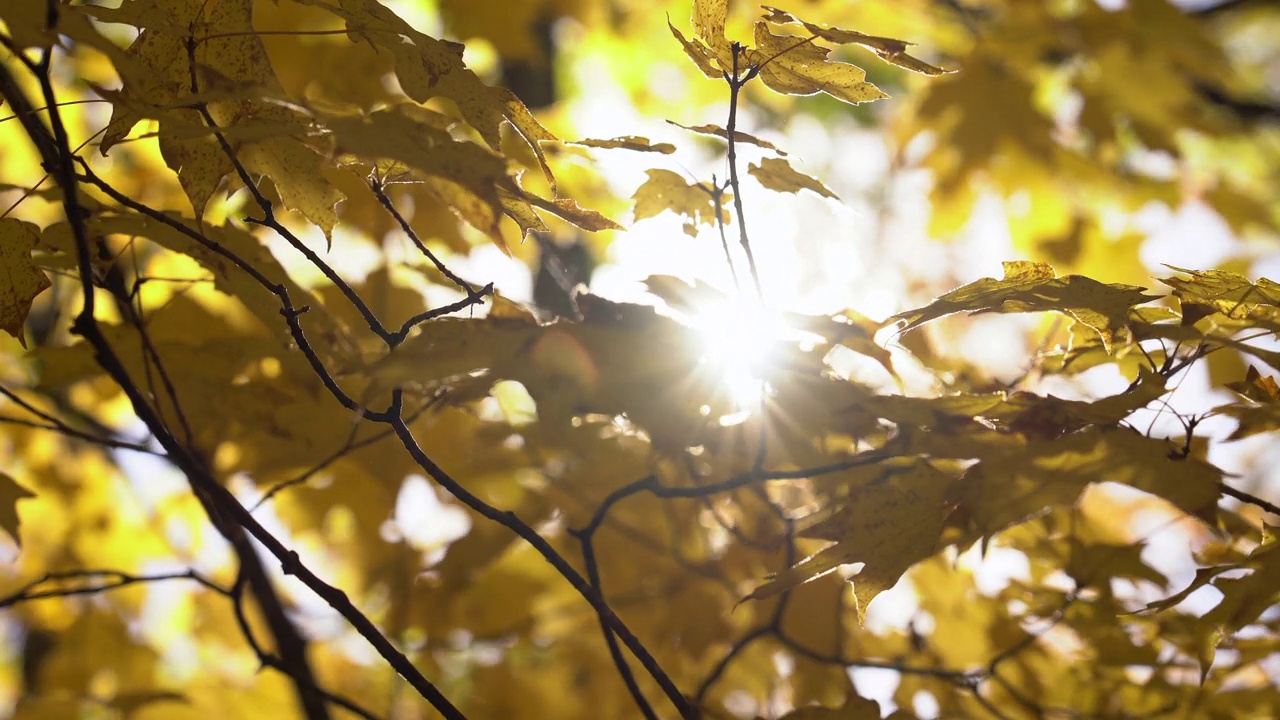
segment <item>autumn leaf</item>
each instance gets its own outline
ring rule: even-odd
[[[725,33],[728,10],[728,0],[693,0],[692,22],[696,35],[706,44],[711,56],[722,72],[732,73],[734,69],[732,59],[733,51]]]
[[[716,206],[708,189],[700,184],[687,182],[678,174],[668,170],[652,169],[645,171],[649,179],[637,189],[633,197],[635,203],[634,216],[636,221],[655,216],[667,210],[685,217],[695,224],[714,224],[716,220]],[[728,213],[722,215],[724,222],[728,222]],[[721,204],[729,202],[727,198]]]
[[[765,188],[778,192],[798,193],[802,189],[807,189],[821,196],[838,200],[837,196],[817,180],[793,169],[787,160],[779,158],[764,158],[758,165],[753,163],[748,165],[748,173],[757,179]]]
[[[1029,441],[1023,446],[991,454],[966,471],[952,497],[960,504],[979,536],[986,537],[1051,507],[1071,505],[1088,484],[1107,481],[1122,483],[1163,498],[1191,516],[1210,521],[1215,510],[1221,470],[1195,459],[1171,457],[1169,443],[1122,430],[1092,428],[1048,442]]]
[[[607,149],[625,149],[643,152],[655,152],[663,154],[670,154],[676,151],[675,146],[668,143],[651,143],[648,138],[636,136],[624,136],[607,140],[589,139],[574,142],[570,144]]]
[[[713,124],[706,124],[694,126],[688,126],[668,120],[668,123],[699,134],[715,136],[727,140],[728,136],[727,128]],[[735,129],[734,137],[735,141],[751,144],[775,152],[782,157],[787,154],[771,143],[755,136]]]
[[[50,280],[32,263],[31,250],[39,239],[38,229],[32,224],[11,218],[0,218],[0,277],[0,328],[15,338],[26,348],[23,326],[34,298],[51,285]]]
[[[914,717],[1277,717],[1280,699],[1266,665],[1276,652],[1277,543],[1266,453],[1225,453],[1222,442],[1280,432],[1279,285],[1267,278],[1277,221],[1266,60],[1280,47],[1267,3],[1229,3],[1202,13],[1167,3],[968,3],[964,12],[920,13],[898,2],[827,3],[820,23],[766,6],[762,22],[725,0],[689,0],[670,9],[568,0],[453,0],[415,5],[374,0],[127,0],[98,4],[0,0],[0,106],[0,322],[19,339],[0,360],[0,527],[23,545],[0,579],[0,602],[22,672],[16,716],[297,717],[412,715],[482,718],[762,717],[813,720]],[[769,190],[830,196],[831,179],[803,175],[781,158],[780,145],[804,146],[806,157],[857,157],[858,218],[790,216],[780,204],[736,206],[726,179],[749,173]],[[664,114],[689,118],[695,153],[636,182],[634,218],[675,213],[692,239],[610,233],[635,156],[580,147],[677,155],[652,137]],[[906,331],[953,313],[1048,312],[1068,322],[968,323],[900,336],[863,314],[939,295],[889,321]],[[579,311],[556,321],[514,299],[532,278],[560,285]],[[1005,274],[950,290],[962,259],[989,256],[992,236],[1009,245]],[[1187,249],[1147,221],[1165,216],[1225,261],[1192,271]],[[1167,301],[1142,290],[1154,256],[1175,264]],[[873,694],[850,667],[893,668],[893,685]],[[893,81],[901,97],[873,111],[844,105],[885,97],[868,79]],[[333,232],[342,240],[328,253],[295,252]],[[735,145],[769,159],[726,157],[730,125]],[[845,28],[908,33],[924,45]],[[87,276],[77,260],[83,237],[91,241]],[[511,228],[548,237],[510,243]],[[1207,460],[1231,455],[1232,475]]]
[[[523,203],[501,157],[478,144],[456,140],[446,131],[437,127],[435,118],[424,115],[413,106],[398,105],[365,115],[324,116],[323,121],[334,134],[337,151],[369,159],[395,160],[422,176],[429,192],[469,224],[497,241],[501,239],[498,221],[505,208],[499,194],[505,192],[512,202]]]
[[[387,51],[394,60],[397,77],[406,94],[416,102],[425,102],[435,97],[446,97],[454,102],[468,124],[476,130],[491,149],[498,150],[500,146],[500,127],[505,120],[512,125],[533,151],[547,180],[554,187],[554,179],[541,146],[541,142],[557,140],[509,89],[487,85],[463,62],[461,45],[433,38],[417,30],[376,0],[352,0],[333,6],[309,0],[298,0],[304,4],[320,6],[344,19],[350,37],[372,44],[380,50]]]
[[[1052,267],[1045,263],[1019,261],[1004,263],[1005,275],[1001,280],[985,278],[945,294],[924,308],[900,313],[886,320],[886,325],[905,322],[900,331],[906,332],[932,320],[956,313],[1061,311],[1098,333],[1105,347],[1109,348],[1116,334],[1129,324],[1129,311],[1136,305],[1155,299],[1139,287],[1117,284],[1106,284],[1081,276],[1057,277]]]
[[[1230,319],[1248,318],[1280,323],[1280,284],[1264,278],[1255,283],[1236,273],[1222,270],[1200,271],[1187,270],[1169,265],[1170,269],[1191,276],[1187,278],[1170,277],[1159,281],[1173,288],[1174,294],[1183,304],[1184,308],[1199,306],[1210,308]]]
[[[1248,404],[1238,403],[1218,406],[1211,411],[1215,414],[1231,417],[1237,421],[1237,428],[1227,439],[1234,440],[1273,430],[1280,429],[1280,388],[1273,377],[1263,376],[1255,367],[1250,366],[1243,381],[1227,384],[1226,386],[1248,400]]]
[[[581,207],[577,202],[570,198],[558,198],[550,200],[525,193],[525,198],[532,206],[545,210],[578,227],[592,232],[606,230],[623,230],[622,226],[596,211]]]
[[[719,80],[722,76],[722,72],[717,66],[715,56],[707,46],[695,38],[687,39],[668,19],[668,26],[672,34],[681,44],[686,54],[706,77]]]
[[[16,544],[21,545],[21,538],[19,525],[20,521],[17,512],[17,503],[25,498],[35,497],[35,494],[18,484],[7,474],[0,471],[0,529],[4,530]]]
[[[47,46],[55,40],[47,31],[47,11],[44,5],[37,0],[13,0],[0,9],[0,18],[4,21],[10,37],[18,48],[41,47]]]
[[[320,154],[300,141],[290,138],[282,138],[277,140],[251,144],[241,152],[240,157],[246,168],[272,179],[285,205],[300,212],[309,221],[319,227],[331,244],[332,232],[338,221],[335,205],[345,198],[323,175],[322,170],[327,164]]]
[[[912,43],[894,39],[867,35],[856,31],[829,27],[825,28],[815,24],[799,20],[787,12],[764,5],[768,12],[766,19],[777,24],[800,23],[811,33],[827,41],[839,44],[856,44],[871,50],[887,63],[918,73],[931,76],[941,75],[955,70],[945,70],[928,64],[908,54],[906,50]]]
[[[93,7],[90,11],[101,22],[126,24],[143,29],[126,51],[132,64],[121,69],[127,72],[123,78],[122,97],[153,107],[173,105],[177,99],[196,95],[201,88],[192,85],[201,80],[217,82],[220,89],[253,87],[274,90],[278,85],[264,46],[252,27],[252,0],[229,0],[212,4],[195,0],[187,0],[162,6],[151,0],[131,0],[116,8]],[[99,147],[104,154],[125,136],[141,117],[134,106],[127,103],[114,103],[111,121]],[[192,111],[177,111],[192,119],[197,114]],[[194,43],[191,57],[187,50],[188,39]]]
[[[1205,629],[1239,629],[1253,622],[1272,605],[1271,601],[1280,589],[1280,553],[1276,552],[1277,544],[1274,526],[1264,526],[1262,542],[1251,551],[1240,567],[1254,571],[1242,577],[1214,577],[1211,584],[1222,593],[1222,601],[1203,617]],[[1204,673],[1208,671],[1208,663],[1204,664]]]
[[[834,544],[771,578],[752,592],[748,599],[766,598],[835,570],[841,565],[864,563],[863,569],[852,577],[859,618],[864,617],[868,605],[877,595],[893,586],[912,565],[932,555],[937,549],[946,509],[944,501],[952,477],[921,461],[878,484],[854,489],[846,506],[800,530],[802,536],[830,540]]]
[[[794,95],[808,95],[824,92],[844,102],[856,104],[889,97],[866,79],[865,71],[854,65],[828,60],[829,50],[816,45],[805,38],[773,34],[763,21],[755,25],[756,51],[761,58],[759,77],[766,86],[780,93]]]
[[[1234,383],[1227,383],[1225,386],[1248,399],[1258,403],[1273,403],[1280,402],[1280,384],[1276,383],[1275,378],[1271,376],[1263,376],[1255,367],[1251,366],[1247,370],[1245,380]]]

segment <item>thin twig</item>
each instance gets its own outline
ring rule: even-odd
[[[371,330],[383,340],[389,340],[391,335],[364,301],[347,282],[340,277],[333,268],[276,219],[272,203],[266,198],[253,179],[204,103],[198,103],[193,106],[214,136],[223,152],[227,156],[239,178],[256,202],[264,215],[261,219],[245,218],[245,222],[271,228],[326,276],[363,317]],[[197,97],[200,91],[196,71],[198,65],[195,54],[198,44],[195,38],[189,37],[186,42],[190,81],[190,92]]]
[[[694,486],[669,486],[661,484],[655,475],[646,476],[616,489],[607,495],[586,525],[572,532],[590,533],[603,522],[607,513],[613,505],[629,496],[643,492],[648,492],[659,498],[691,498],[706,497],[762,482],[811,478],[890,460],[889,456],[872,452],[865,452],[848,460],[815,467],[789,470],[751,471],[732,476],[720,482]]]
[[[353,451],[365,448],[393,435],[393,431],[388,428],[379,431],[363,439],[355,441],[360,425],[356,424],[352,428],[343,444],[331,454],[301,473],[270,488],[249,510],[254,513],[280,492],[306,482],[317,473],[321,472],[340,459]],[[444,394],[437,394],[406,419],[411,422],[443,399]]]
[[[612,660],[619,674],[643,716],[648,720],[657,720],[657,715],[642,691],[618,643],[617,637],[603,616],[598,616],[602,633]],[[600,594],[603,600],[604,594],[598,565],[595,555],[592,536],[578,538],[581,544],[583,559],[588,581]]]
[[[491,296],[494,289],[493,283],[491,282],[480,289],[453,303],[435,308],[418,314],[406,320],[398,331],[394,333],[388,342],[393,347],[399,345],[413,328],[425,322],[457,312],[482,302],[484,298]]]
[[[465,293],[469,296],[476,294],[476,289],[469,283],[454,273],[432,252],[420,238],[400,212],[396,208],[385,191],[385,182],[375,178],[369,185],[382,206],[398,224],[403,232],[426,258],[447,278],[454,283]]]
[[[723,186],[717,183],[714,174],[712,180],[712,188],[708,189],[701,182],[694,186],[707,192],[713,203],[717,230],[727,264],[733,280],[735,291],[741,295],[741,286],[738,274],[732,256],[726,234],[723,213],[723,195],[727,185]]]
[[[1219,489],[1222,494],[1248,504],[1253,505],[1274,515],[1280,515],[1280,506],[1251,494],[1245,491],[1234,488],[1228,485],[1224,482],[1219,482]]]
[[[133,443],[98,437],[90,434],[78,431],[61,424],[49,424],[7,416],[0,416],[0,423],[24,426],[29,428],[46,430],[112,449],[126,450],[163,457],[163,454],[145,446]]]
[[[0,394],[46,422],[42,423],[6,416],[0,416],[0,422],[48,430],[106,447],[155,455],[162,455],[151,448],[141,444],[95,435],[75,429],[59,419],[38,409],[7,388],[0,385]]]
[[[139,575],[113,570],[82,570],[51,572],[0,599],[0,608],[7,608],[24,602],[52,598],[97,594],[137,584],[182,579],[191,580],[217,593],[225,595],[229,592],[191,569],[182,572]],[[82,580],[86,583],[68,587],[37,589],[44,585],[69,582]]]
[[[759,67],[752,67],[744,74],[740,75],[739,60],[743,47],[735,42],[732,46],[732,73],[724,76],[730,88],[730,103],[726,127],[727,155],[730,187],[732,188],[735,211],[738,220],[739,240],[747,257],[748,265],[758,297],[763,301],[763,292],[756,262],[750,245],[745,220],[745,213],[741,193],[737,166],[736,143],[736,132],[737,116],[740,92],[744,85],[758,74]]]

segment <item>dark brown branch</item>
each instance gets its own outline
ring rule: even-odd
[[[758,297],[763,300],[763,293],[757,266],[749,241],[737,167],[736,142],[736,129],[739,98],[743,86],[758,74],[760,67],[752,67],[744,74],[740,75],[739,62],[743,47],[735,42],[732,46],[732,73],[724,76],[730,88],[730,104],[726,126],[727,152],[730,188],[732,188],[735,211],[738,221],[739,239],[747,258],[749,269]]]
[[[417,464],[435,481],[476,512],[507,527],[535,548],[591,605],[653,677],[683,717],[695,718],[696,712],[651,654],[586,580],[535,530],[512,513],[500,511],[467,490],[430,459],[417,443],[402,416],[403,399],[401,391],[394,392],[392,406],[384,413],[368,413],[343,392],[306,340],[298,317],[306,310],[293,308],[283,287],[267,285],[281,299],[283,306],[281,310],[297,343],[324,384],[344,406],[373,421],[389,423]],[[362,299],[312,252],[293,237],[274,217],[271,204],[252,182],[248,172],[205,107],[201,106],[199,110],[240,178],[247,186],[264,214],[263,219],[250,221],[271,228],[283,236],[329,277],[366,319],[374,331],[392,348],[404,338],[386,331]],[[349,606],[345,593],[314,579],[328,591],[313,590],[332,603],[340,601]],[[194,44],[188,41],[188,53],[192,68],[192,92],[198,91],[194,72]],[[429,683],[422,687],[414,686],[422,693],[428,686],[445,704],[449,703]],[[427,698],[443,712],[450,714],[432,698]],[[474,303],[478,298],[468,297],[465,302]],[[236,502],[236,509],[243,511],[243,507]],[[285,561],[287,574],[291,563]]]
[[[602,633],[612,660],[619,674],[640,711],[647,720],[657,720],[657,715],[641,690],[613,631],[602,615],[598,616]],[[595,555],[592,537],[580,537],[583,559],[588,581],[600,594],[603,601],[604,595],[598,564]]]
[[[744,651],[750,645],[758,639],[770,635],[771,629],[768,625],[762,625],[750,631],[738,639],[712,669],[701,683],[695,695],[695,701],[700,708],[704,704],[706,695],[710,689],[722,676],[734,659]]]
[[[128,197],[100,178],[81,161],[82,177],[85,182],[92,184],[121,205],[163,224],[193,240],[206,249],[227,260],[254,279],[262,287],[277,297],[281,304],[280,312],[288,325],[291,335],[311,367],[330,393],[348,410],[361,413],[367,418],[377,420],[385,416],[367,410],[343,390],[326,368],[308,339],[298,318],[309,310],[308,306],[296,307],[285,286],[272,281],[246,261],[187,225]]]
[[[463,503],[484,517],[508,528],[531,546],[564,577],[595,610],[602,622],[610,628],[659,685],[683,718],[697,718],[697,712],[643,644],[623,622],[593,586],[582,577],[554,547],[534,529],[512,512],[499,510],[485,502],[464,487],[442,469],[421,449],[408,426],[398,416],[391,423],[402,443],[416,462],[429,476]],[[396,390],[394,407],[399,403],[402,393]]]
[[[385,191],[385,183],[378,178],[369,184],[379,202],[398,224],[403,232],[426,258],[447,278],[454,283],[465,293],[469,296],[476,294],[476,288],[450,270],[426,245],[396,208]]]
[[[244,595],[245,577],[243,573],[237,577],[235,585],[227,594],[232,602],[233,613],[242,635],[262,667],[267,667],[288,674],[288,667],[279,656],[269,652],[258,643],[244,608]],[[349,699],[335,693],[320,689],[327,701],[367,720],[379,720],[378,716]]]
[[[99,594],[132,585],[173,580],[190,580],[215,593],[232,599],[234,612],[247,643],[263,665],[289,675],[289,669],[279,657],[266,651],[256,642],[241,606],[243,595],[243,574],[232,589],[225,589],[194,570],[189,569],[184,572],[139,575],[113,570],[79,570],[48,573],[17,591],[0,599],[0,610],[26,602],[47,599]],[[321,690],[328,701],[368,720],[379,720],[376,715],[348,699],[336,694]],[[44,585],[61,585],[48,589],[39,589]]]
[[[461,300],[420,313],[406,320],[400,329],[394,333],[388,342],[393,347],[401,343],[412,329],[420,324],[467,308],[482,302],[484,298],[492,295],[494,288],[493,283],[488,283],[477,291],[471,292]]]
[[[198,103],[193,106],[213,134],[223,152],[231,161],[237,175],[263,212],[263,219],[244,218],[248,222],[271,228],[326,276],[358,311],[368,324],[370,330],[384,340],[389,340],[391,336],[362,298],[326,262],[276,219],[272,204],[257,186],[246,168],[238,159],[237,153],[219,127],[204,103]],[[198,43],[194,37],[187,37],[187,51],[191,93],[198,97],[200,91],[196,73],[198,66],[195,53]]]
[[[1280,515],[1280,506],[1244,491],[1234,488],[1223,482],[1218,485],[1222,494],[1248,504],[1253,505],[1274,515]]]
[[[390,428],[386,428],[358,441],[355,439],[361,426],[358,424],[353,426],[345,441],[338,449],[295,477],[283,481],[272,487],[250,508],[250,512],[255,512],[275,496],[287,489],[302,484],[340,459],[353,451],[367,447],[392,436],[394,432]],[[408,417],[406,422],[411,422],[435,405],[445,397],[442,393],[434,396]]]
[[[220,486],[200,460],[174,438],[156,410],[150,406],[97,323],[90,240],[84,223],[88,214],[79,202],[77,178],[74,171],[75,160],[60,113],[49,67],[51,51],[46,51],[34,71],[48,109],[49,129],[23,116],[24,128],[42,155],[43,166],[56,178],[62,192],[62,203],[75,244],[83,305],[72,326],[72,332],[82,336],[94,350],[95,360],[127,395],[133,408],[168,454],[169,459],[186,474],[214,525],[239,551],[242,567],[248,571],[289,670],[307,717],[322,720],[330,716],[305,656],[305,644],[287,617],[256,555],[239,528],[226,523],[220,507],[215,508],[211,488],[226,494],[238,508],[238,503]],[[32,106],[5,67],[0,66],[0,90],[19,113]],[[50,3],[50,13],[57,13],[57,5]]]
[[[214,495],[225,504],[227,512],[271,553],[285,568],[325,601],[370,643],[384,660],[420,694],[450,720],[465,720],[465,716],[453,706],[389,640],[353,605],[342,591],[324,582],[301,563],[297,556],[257,522],[253,515],[215,481],[211,489]],[[281,312],[297,345],[328,390],[342,405],[354,412],[362,408],[342,390],[325,367],[307,338],[298,318],[307,310],[294,305],[285,286],[274,283],[242,258],[183,223],[125,196],[93,173],[86,165],[81,164],[85,179],[120,204],[168,226],[229,261],[278,298],[281,304]],[[365,417],[376,420],[384,414],[366,412]]]

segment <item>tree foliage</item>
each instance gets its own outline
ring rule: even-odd
[[[602,718],[1275,717],[1280,583],[1266,455],[1231,453],[1280,430],[1280,285],[1257,275],[1280,232],[1276,184],[1275,7],[1243,1],[1192,11],[1170,2],[834,2],[761,9],[708,0],[661,7],[562,0],[439,3],[439,17],[380,0],[128,0],[107,4],[13,0],[1,4],[0,245],[0,526],[12,544],[0,581],[7,635],[0,688],[13,717]],[[955,240],[995,202],[1007,216],[1010,253],[999,278],[890,266],[889,198],[868,247],[875,271],[907,278],[883,322],[846,307],[803,313],[775,299],[765,204],[837,203],[871,195],[841,174],[869,159],[822,149],[828,163],[787,147],[792,117],[875,135],[889,173],[927,177],[930,236]],[[518,258],[591,232],[596,252],[623,241],[626,214],[637,228],[675,218],[689,247],[713,247],[724,283],[653,274],[643,304],[571,287],[569,316],[550,321],[465,262],[491,244]],[[582,137],[570,112],[529,108],[563,78],[522,94],[518,75],[566,65],[562,53],[606,76],[636,112],[669,121]],[[1138,258],[1143,213],[1209,211],[1238,239],[1227,260],[1198,270],[1171,264],[1151,278]],[[958,352],[952,339],[992,315],[1019,316],[1028,342],[1018,377],[1005,377]],[[622,192],[606,177],[614,157],[643,164]],[[717,163],[705,177],[681,164],[691,147]],[[566,91],[584,97],[605,85],[598,73]]]

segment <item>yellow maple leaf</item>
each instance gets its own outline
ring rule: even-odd
[[[39,238],[39,232],[35,225],[11,218],[0,218],[0,328],[14,337],[26,348],[26,341],[22,329],[34,298],[51,285],[49,279],[34,266],[30,253]]]

